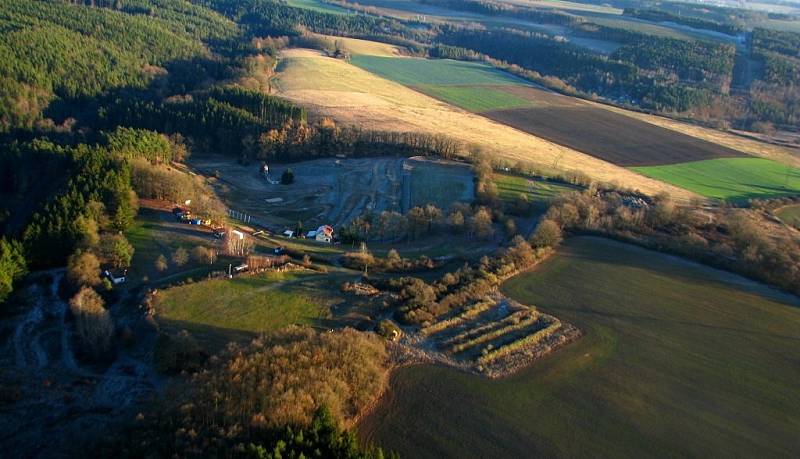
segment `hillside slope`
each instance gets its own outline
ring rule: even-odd
[[[294,49],[284,51],[275,84],[278,94],[308,108],[318,115],[331,117],[344,124],[357,124],[366,129],[379,129],[399,131],[415,131],[447,135],[470,145],[474,145],[495,156],[512,161],[524,160],[538,164],[542,169],[550,169],[556,166],[560,169],[583,172],[598,181],[615,182],[652,194],[667,192],[677,199],[686,200],[697,196],[693,193],[643,176],[568,148],[563,147],[443,103],[401,85],[379,77],[340,60],[326,57],[315,51]]]

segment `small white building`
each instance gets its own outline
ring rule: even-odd
[[[316,229],[318,230],[313,230],[306,233],[306,237],[320,242],[331,243],[333,238],[333,233],[334,231],[332,227],[328,225],[323,225]]]

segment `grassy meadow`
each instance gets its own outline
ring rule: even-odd
[[[239,276],[232,279],[214,279],[177,286],[159,292],[156,301],[157,320],[166,328],[176,330],[186,329],[209,349],[216,349],[230,341],[251,339],[259,333],[276,330],[292,324],[314,324],[328,316],[328,307],[339,299],[326,296],[327,286],[318,285],[323,276],[293,273],[268,273],[254,276]]]
[[[800,169],[795,168],[762,158],[723,158],[659,166],[633,167],[632,169],[646,176],[663,181],[711,198],[733,201],[742,201],[753,198],[767,198],[800,193]]]
[[[556,256],[536,270],[511,279],[504,287],[505,293],[583,329],[585,336],[512,377],[493,381],[443,367],[416,366],[399,369],[392,377],[391,390],[378,408],[359,425],[361,439],[375,442],[402,455],[417,457],[647,457],[659,456],[730,457],[792,457],[800,448],[800,387],[797,383],[800,378],[800,300],[744,279],[666,255],[599,238],[580,237],[569,240]]]
[[[576,186],[565,184],[540,180],[532,180],[528,178],[512,174],[494,173],[494,182],[497,187],[500,199],[507,201],[513,201],[521,194],[525,194],[531,202],[537,202],[546,203],[561,194],[566,192],[579,190],[580,188]]]

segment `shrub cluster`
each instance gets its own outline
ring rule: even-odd
[[[388,281],[371,281],[375,287],[388,289],[397,293],[397,305],[401,320],[406,323],[419,324],[429,324],[436,318],[452,310],[482,301],[507,278],[531,266],[552,251],[551,247],[539,247],[535,249],[521,237],[515,237],[509,247],[501,249],[494,257],[483,256],[480,261],[472,265],[466,264],[456,271],[447,273],[437,280],[430,284],[419,278],[409,277],[396,278]],[[462,314],[470,314],[469,310]]]

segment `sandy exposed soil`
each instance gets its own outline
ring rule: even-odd
[[[568,148],[563,147],[477,115],[456,108],[360,69],[343,61],[325,57],[318,52],[307,50],[289,50],[284,52],[274,86],[278,94],[309,108],[315,114],[332,117],[342,123],[359,125],[368,129],[388,129],[402,132],[413,131],[447,135],[458,139],[468,145],[478,146],[489,153],[512,161],[524,160],[538,164],[545,170],[556,165],[561,169],[581,171],[599,181],[620,183],[653,194],[666,191],[678,199],[690,199],[698,196],[690,192],[640,175],[633,172]]]

